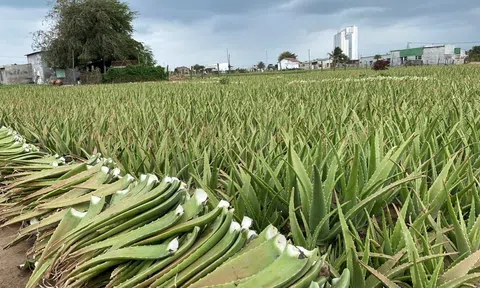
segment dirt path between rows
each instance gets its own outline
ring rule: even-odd
[[[26,271],[22,271],[17,267],[21,264],[24,263],[26,258],[25,253],[30,247],[29,241],[24,241],[15,246],[5,250],[1,249],[3,247],[14,239],[20,226],[13,226],[1,229],[0,228],[0,288],[23,288],[27,283],[30,273]]]

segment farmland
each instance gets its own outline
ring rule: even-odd
[[[436,287],[454,280],[473,281],[477,278],[480,242],[480,133],[480,68],[472,66],[399,68],[380,73],[364,70],[324,71],[246,76],[228,76],[228,84],[220,84],[218,78],[206,78],[193,81],[69,87],[36,87],[32,86],[0,87],[0,124],[12,127],[33,143],[54,154],[86,158],[98,152],[113,159],[121,170],[138,177],[143,173],[154,173],[159,176],[176,176],[190,186],[205,189],[214,207],[224,198],[235,207],[234,218],[240,220],[247,215],[253,219],[253,228],[259,232],[272,223],[298,245],[311,249],[318,247],[325,254],[333,275],[339,276],[344,268],[349,268],[353,282],[370,288],[382,283],[391,287]],[[462,271],[450,269],[461,262]]]

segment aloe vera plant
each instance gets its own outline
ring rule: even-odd
[[[229,248],[214,245],[210,254],[200,256],[177,274],[184,286],[197,285],[212,278],[222,266],[260,247],[275,237],[274,226],[294,245],[320,251],[319,260],[310,256],[311,267],[302,279],[290,278],[286,283],[299,287],[345,287],[353,283],[358,287],[448,287],[476,285],[478,268],[480,198],[478,194],[480,160],[478,103],[476,95],[479,88],[478,67],[463,66],[453,67],[420,67],[390,70],[387,76],[372,74],[358,78],[358,71],[315,72],[274,76],[233,77],[230,85],[221,89],[211,80],[176,83],[145,83],[134,87],[130,85],[82,87],[54,91],[47,87],[7,87],[0,90],[0,124],[15,127],[24,137],[10,128],[0,128],[0,220],[4,226],[24,222],[20,239],[35,235],[37,240],[27,256],[45,263],[41,279],[59,280],[90,260],[110,251],[115,244],[85,252],[87,247],[136,231],[144,231],[181,205],[186,215],[170,226],[158,224],[154,233],[113,249],[162,244],[175,238],[179,240],[178,252],[164,259],[130,260],[115,266],[90,267],[84,278],[67,284],[97,287],[131,287],[142,284],[151,285],[179,260],[189,256],[207,230],[223,213],[216,207],[224,199],[235,208],[232,221],[240,222],[246,215],[254,220],[250,230],[240,232]],[[85,215],[77,226],[50,242],[71,208]],[[193,195],[193,187],[203,189],[209,198],[199,206],[188,200]],[[184,180],[183,188],[174,188],[170,179],[155,182],[153,176],[173,175]],[[176,285],[175,277],[163,277],[164,285]],[[249,239],[253,229],[261,233],[256,239]],[[199,209],[186,209],[187,201]],[[104,204],[93,205],[92,199],[99,199]],[[113,159],[102,159],[99,153]]]

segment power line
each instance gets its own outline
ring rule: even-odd
[[[0,58],[11,58],[20,59],[24,59],[27,57],[12,56],[0,56]]]

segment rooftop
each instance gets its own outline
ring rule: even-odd
[[[293,58],[285,58],[281,60],[287,60],[291,62],[301,62],[297,59]]]
[[[28,57],[29,56],[42,53],[45,51],[34,51],[36,52],[31,52],[31,53],[24,55]]]

